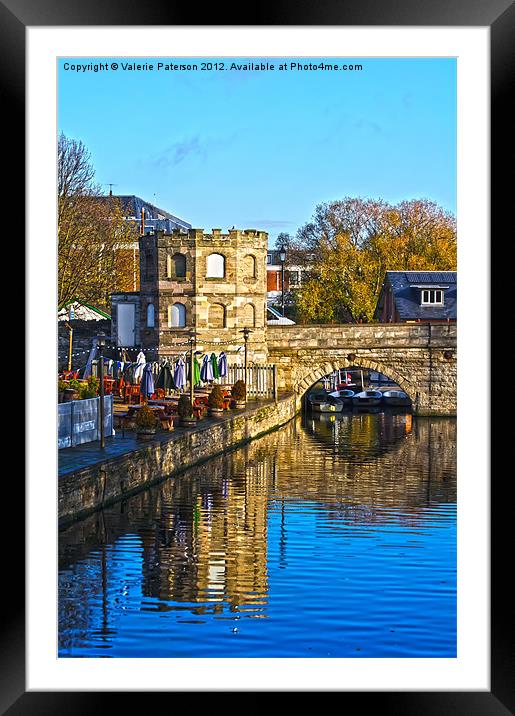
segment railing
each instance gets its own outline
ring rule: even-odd
[[[232,364],[228,366],[228,373],[227,378],[223,380],[232,385],[238,380],[242,380],[247,384],[247,398],[277,398],[277,383],[276,366],[267,364],[249,365],[247,369],[247,380],[245,380],[245,370],[244,366]]]
[[[58,449],[71,447],[100,439],[99,408],[100,397],[58,404]],[[113,395],[104,396],[104,433],[106,437],[113,436]]]

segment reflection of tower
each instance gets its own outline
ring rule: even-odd
[[[247,454],[241,465],[232,462],[233,476],[225,485],[225,493],[214,495],[213,508],[209,514],[202,510],[194,540],[197,566],[196,601],[220,602],[229,600],[234,608],[249,603],[261,604],[268,591],[267,562],[267,511],[268,471],[263,474],[263,460],[252,461]]]

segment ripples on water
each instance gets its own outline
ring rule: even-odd
[[[415,419],[403,414],[365,414],[298,418],[280,430],[94,515],[60,533],[59,606],[59,656],[91,657],[456,657],[456,424],[454,419]]]

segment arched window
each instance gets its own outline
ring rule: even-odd
[[[152,328],[154,327],[155,323],[155,315],[154,306],[151,302],[147,307],[147,327]]]
[[[177,253],[172,256],[168,255],[167,258],[167,278],[182,278],[186,277],[186,258],[184,254]]]
[[[207,259],[206,277],[223,278],[225,277],[225,258],[222,254],[213,253],[208,256]]]
[[[209,307],[209,315],[208,320],[209,328],[225,328],[225,307],[221,304],[211,304]]]
[[[248,278],[256,278],[256,258],[252,255],[246,255],[243,262],[244,266],[244,276]]]
[[[180,303],[175,303],[168,306],[168,326],[172,328],[181,328],[186,326],[186,309],[184,305]]]
[[[244,306],[243,308],[241,322],[244,327],[255,327],[255,307],[249,303]]]

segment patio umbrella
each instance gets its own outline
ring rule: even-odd
[[[228,372],[228,368],[227,359],[225,352],[222,352],[219,357],[218,362],[218,367],[219,377],[226,377]]]
[[[193,372],[194,370],[193,379],[193,385],[196,386],[201,382],[200,372],[201,372],[199,363],[196,355],[194,355],[193,360]],[[187,370],[187,380],[189,383],[191,376],[190,377],[191,370],[191,366],[190,359],[188,359]]]
[[[161,367],[155,383],[156,388],[162,388],[167,392],[173,390],[176,386],[175,387],[174,377],[170,365],[163,365]]]
[[[194,355],[193,367],[194,371],[194,382],[193,380],[194,386],[195,386],[199,384],[201,379],[200,374],[200,366],[196,355]]]
[[[174,371],[173,380],[177,389],[182,390],[185,386],[187,381],[186,378],[186,370],[184,362],[182,358],[179,358],[175,367]]]
[[[210,360],[212,368],[213,376],[214,379],[218,379],[220,376],[217,358],[214,352],[211,355]]]
[[[210,357],[206,354],[203,359],[203,362],[200,374],[200,377],[203,382],[209,382],[214,379],[212,363],[211,362]]]
[[[135,381],[139,381],[143,374],[143,369],[146,364],[146,359],[145,355],[141,349],[137,356],[136,363],[136,367],[134,375]]]
[[[140,388],[141,395],[147,398],[155,392],[154,383],[152,372],[152,366],[150,363],[146,363],[143,368],[141,381]]]
[[[82,375],[82,379],[87,379],[92,373],[92,362],[97,352],[97,341],[98,340],[94,339],[94,343],[90,351],[84,371]]]

